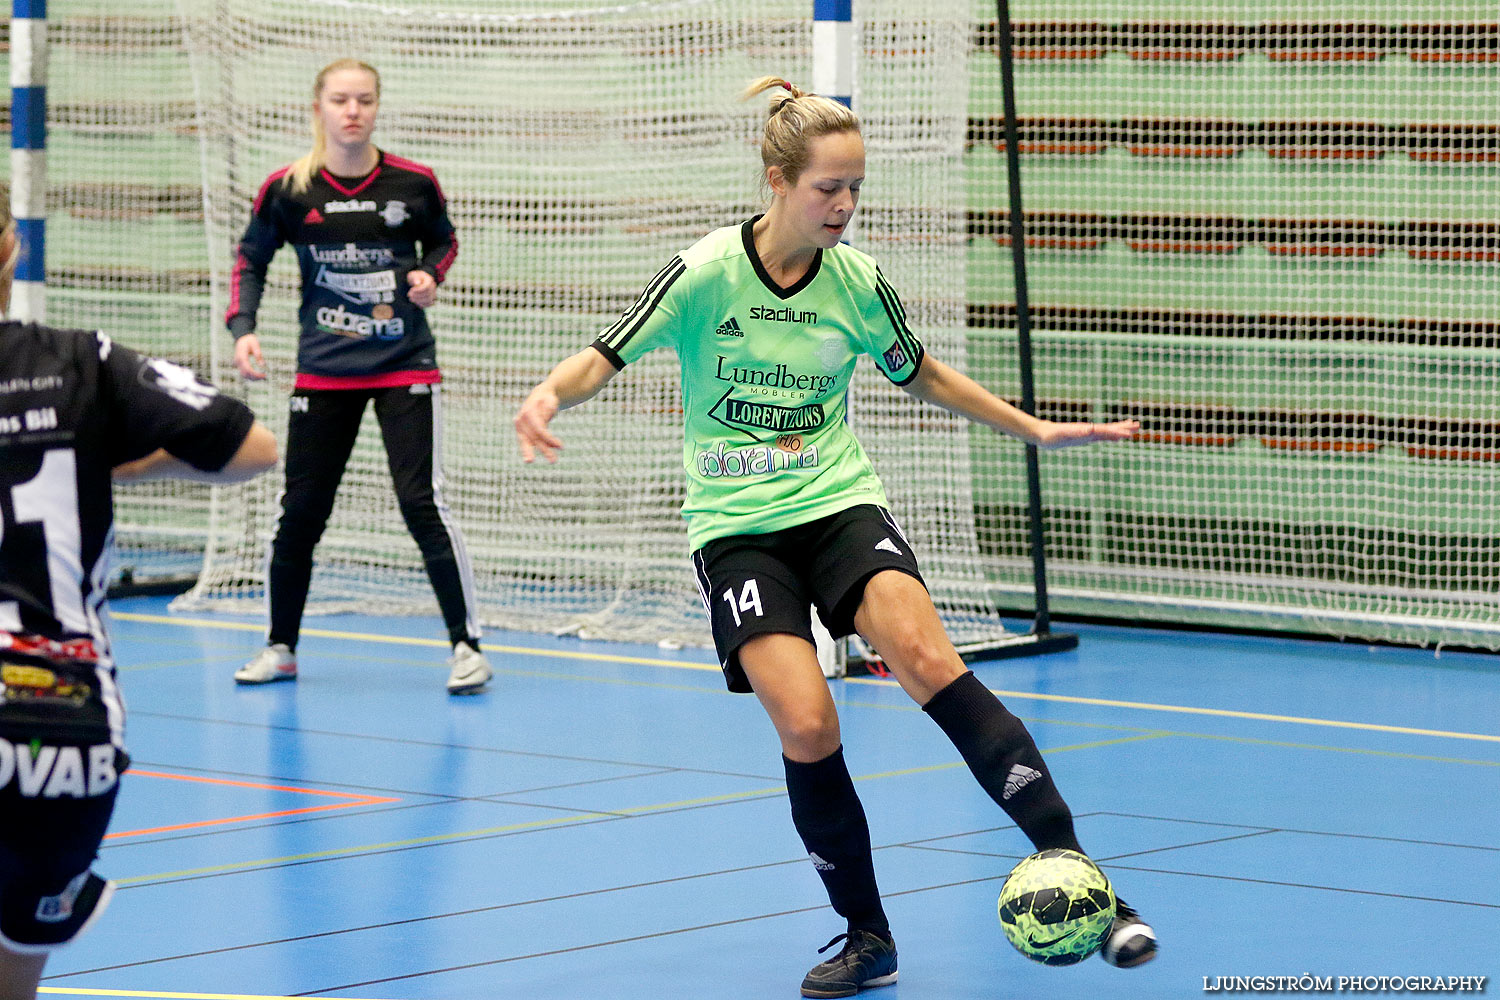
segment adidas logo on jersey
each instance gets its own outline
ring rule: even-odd
[[[318,208],[314,207],[308,212],[303,221],[307,225],[321,224],[325,222],[325,218]]]
[[[1002,795],[1002,800],[1008,800],[1027,786],[1042,777],[1041,772],[1019,763],[1012,768],[1007,777]]]
[[[827,871],[834,870],[835,866],[833,863],[827,861],[815,852],[810,852],[809,857],[817,870],[822,871]]]
[[[899,556],[903,554],[899,548],[894,543],[891,538],[887,537],[881,542],[876,544],[874,548],[878,551],[881,550],[890,552]]]
[[[731,316],[728,320],[721,324],[715,331],[717,336],[744,337],[743,333],[735,317]]]

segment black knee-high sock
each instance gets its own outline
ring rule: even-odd
[[[1072,814],[1056,788],[1039,751],[1026,727],[969,671],[938,692],[923,708],[950,738],[986,792],[1006,811],[1039,850],[1063,848],[1083,853],[1074,830]]]
[[[866,817],[846,766],[841,747],[828,757],[813,763],[796,762],[783,757],[794,825],[823,881],[834,910],[847,919],[849,926],[889,934],[889,924],[882,906],[874,874],[871,843]]]

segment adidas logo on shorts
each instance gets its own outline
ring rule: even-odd
[[[822,871],[827,871],[835,869],[835,865],[827,861],[815,852],[810,852],[809,857],[817,870]]]
[[[897,555],[902,555],[901,551],[895,544],[891,538],[888,537],[875,545],[875,550],[881,550],[890,552]]]
[[[1007,800],[1033,782],[1041,778],[1042,773],[1023,764],[1014,765],[1007,777],[1002,795],[1002,800]]]
[[[735,317],[732,316],[719,326],[715,332],[717,336],[744,337],[744,335]]]

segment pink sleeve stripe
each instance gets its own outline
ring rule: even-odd
[[[243,253],[237,250],[231,276],[229,302],[225,317],[226,324],[236,315],[240,312],[240,289],[242,268],[249,265]]]
[[[259,213],[267,193],[271,185],[285,176],[290,170],[290,166],[286,166],[272,173],[266,180],[261,187],[253,205],[253,212]]]
[[[386,153],[384,162],[395,168],[407,170],[427,177],[432,183],[441,201],[446,202],[446,198],[432,168],[405,158]]]
[[[437,280],[441,283],[446,277],[448,271],[456,258],[458,251],[458,239],[456,233],[450,239],[448,252],[435,266]]]

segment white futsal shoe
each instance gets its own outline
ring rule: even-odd
[[[234,680],[240,684],[261,684],[285,680],[295,680],[297,676],[297,662],[294,654],[286,644],[277,643],[269,645],[260,651],[234,674]]]
[[[447,684],[448,693],[454,695],[465,695],[478,693],[493,676],[493,672],[484,655],[465,643],[459,643],[447,661],[451,669]]]

